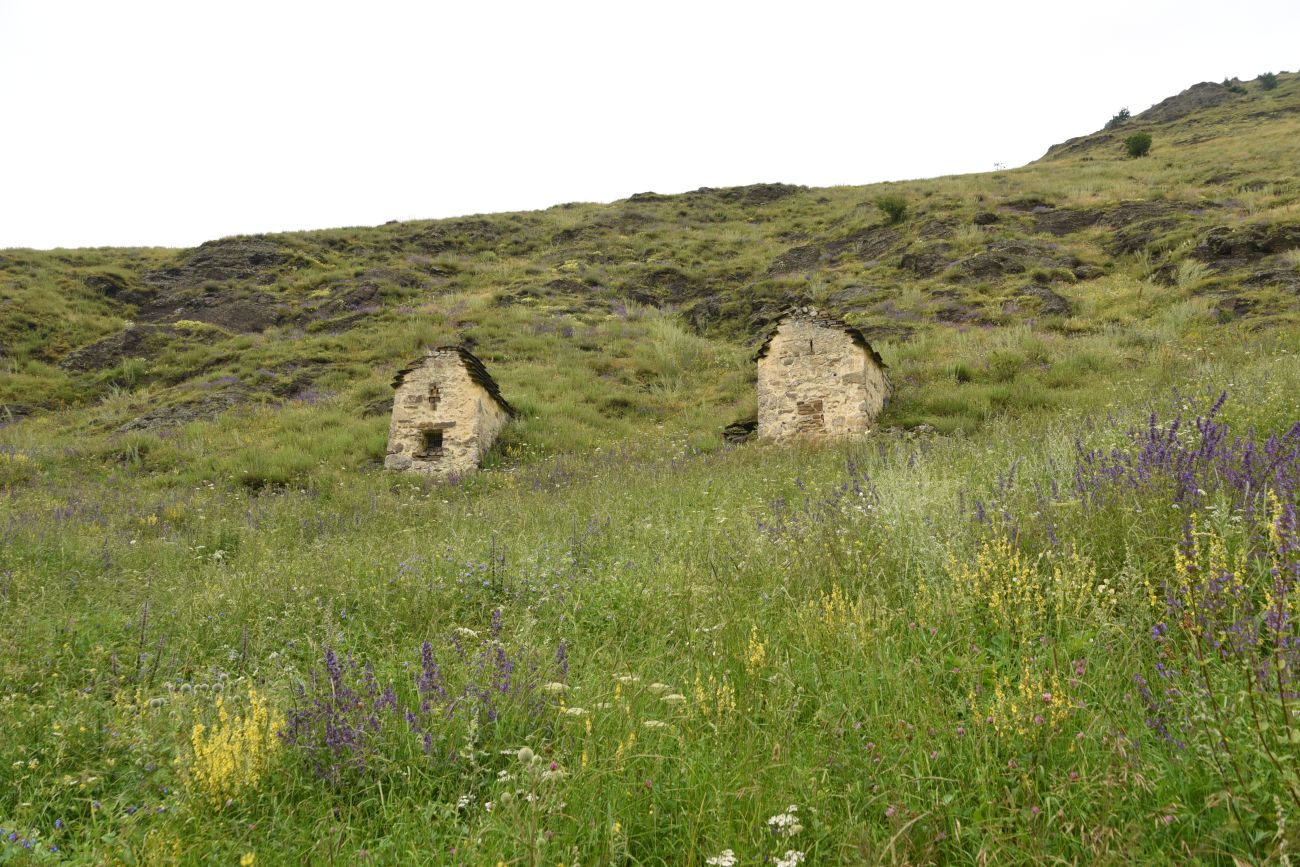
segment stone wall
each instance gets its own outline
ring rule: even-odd
[[[891,386],[870,352],[842,328],[823,326],[807,319],[788,318],[781,323],[758,363],[758,437],[767,441],[782,441],[800,438],[815,439],[844,437],[868,431],[883,408]]]
[[[385,467],[391,470],[411,472],[444,478],[466,474],[476,469],[508,418],[507,413],[484,388],[471,378],[458,351],[446,349],[431,351],[420,364],[405,372],[395,395]]]

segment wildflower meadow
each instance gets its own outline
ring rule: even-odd
[[[1222,860],[1285,861],[1294,843],[1300,749],[1297,489],[1300,484],[1300,364],[1284,353],[1226,387],[1215,364],[1199,380],[1090,412],[994,422],[970,438],[884,433],[845,446],[698,448],[681,439],[670,448],[541,461],[447,486],[374,475],[343,487],[257,493],[203,485],[181,492],[110,474],[89,485],[10,489],[4,526],[0,860],[109,863],[742,864]]]

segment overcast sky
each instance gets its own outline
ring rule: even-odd
[[[1164,2],[793,2],[452,2],[242,0],[0,0],[0,246],[191,245],[230,234],[359,225],[617,199],[647,189],[663,193],[771,181],[824,186],[984,171],[1034,160],[1056,141],[1095,130],[1124,105],[1135,113],[1195,82],[1300,68],[1300,1]]]

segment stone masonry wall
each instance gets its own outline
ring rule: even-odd
[[[407,372],[395,395],[385,467],[391,470],[411,472],[444,478],[474,472],[508,418],[507,413],[483,388],[471,379],[459,354],[453,350],[434,350],[417,369]],[[441,447],[434,449],[429,447],[431,432],[441,433]]]
[[[849,436],[867,431],[883,408],[890,389],[885,374],[868,352],[841,329],[824,327],[806,320],[791,318],[782,322],[758,365],[758,435],[761,440],[780,441],[801,438],[817,439]]]

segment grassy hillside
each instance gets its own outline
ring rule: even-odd
[[[821,190],[771,184],[460,219],[224,239],[189,250],[0,251],[0,861],[124,862],[634,863],[796,863],[1281,861],[1298,841],[1294,583],[1300,579],[1295,513],[1300,480],[1300,75],[1280,75],[1270,90],[1260,80],[1198,87],[1009,172]],[[722,446],[720,427],[753,409],[753,342],[781,308],[808,301],[862,327],[890,366],[897,397],[868,441],[821,447]],[[452,486],[382,472],[393,372],[427,344],[467,340],[520,411],[480,474]],[[1124,138],[1150,133],[1150,154],[1129,158]]]

